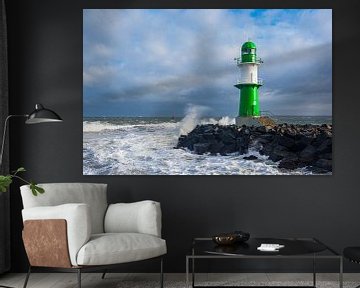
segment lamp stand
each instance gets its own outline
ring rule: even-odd
[[[0,160],[0,168],[1,170],[3,160],[4,148],[6,142],[7,130],[8,123],[11,118],[19,117],[26,118],[27,118],[26,122],[24,123],[29,124],[34,124],[50,122],[61,122],[63,121],[59,115],[53,111],[44,107],[44,106],[40,104],[36,104],[35,106],[35,110],[29,114],[14,115],[10,115],[6,117],[4,124],[3,137],[1,141]],[[15,288],[13,287],[2,285],[0,283],[0,287],[5,288]]]
[[[0,168],[2,167],[2,163],[3,157],[4,149],[6,138],[7,129],[8,123],[11,118],[18,117],[28,117],[28,115],[24,114],[22,115],[11,115],[7,116],[5,120],[3,133],[1,149],[0,154]]]

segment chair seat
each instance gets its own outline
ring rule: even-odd
[[[138,233],[105,233],[101,234],[93,234],[90,239],[79,251],[77,257],[77,265],[103,265],[123,263],[148,259],[166,254],[166,241],[160,238],[151,235]]]
[[[354,262],[360,263],[360,247],[348,247],[344,249],[343,253],[344,257],[345,257]]]

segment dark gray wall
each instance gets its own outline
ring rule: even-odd
[[[185,270],[185,255],[191,243],[192,237],[212,235],[217,232],[238,229],[249,231],[254,236],[295,237],[317,237],[340,251],[345,246],[360,245],[360,235],[359,146],[360,130],[358,126],[360,101],[357,85],[359,81],[359,22],[360,1],[341,1],[337,4],[332,1],[227,1],[217,5],[212,1],[198,1],[186,6],[167,1],[140,1],[34,0],[25,1],[13,0],[8,1],[10,76],[10,107],[12,113],[25,113],[32,110],[34,103],[41,103],[56,110],[65,120],[62,125],[38,125],[25,127],[22,121],[15,120],[11,124],[11,165],[14,169],[21,165],[30,171],[27,176],[39,182],[104,182],[109,184],[109,202],[153,199],[161,202],[163,213],[163,235],[169,245],[165,268],[169,272],[180,272]],[[334,74],[333,80],[334,140],[334,176],[315,176],[311,177],[293,176],[213,176],[209,177],[173,176],[113,176],[99,177],[82,175],[82,8],[158,7],[271,8],[333,8],[334,38],[333,44]],[[12,186],[11,202],[12,222],[12,271],[24,271],[27,263],[21,239],[21,200],[16,183]],[[153,271],[158,268],[154,263],[123,266],[126,271]],[[257,262],[246,266],[275,270],[285,266],[285,264],[270,266]],[[217,268],[226,270],[237,265],[228,264]],[[346,270],[360,268],[353,265],[347,265]]]

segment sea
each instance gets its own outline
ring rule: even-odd
[[[267,156],[261,155],[257,151],[250,149],[248,154],[242,155],[235,153],[227,156],[215,155],[198,155],[188,150],[174,148],[177,144],[178,136],[187,134],[199,124],[213,124],[228,125],[235,124],[235,118],[229,117],[216,118],[212,117],[202,117],[192,114],[188,114],[184,118],[170,117],[87,117],[83,119],[83,175],[90,175],[309,175],[313,173],[304,168],[292,171],[279,169],[273,161],[269,160]],[[271,116],[277,123],[300,124],[332,124],[332,116]],[[258,159],[254,161],[244,160],[243,158],[250,155],[256,155]]]

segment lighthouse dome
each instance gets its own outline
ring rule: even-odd
[[[255,43],[251,42],[252,41],[248,41],[244,43],[241,48],[241,58],[242,62],[252,62],[250,63],[256,62],[256,47]]]
[[[251,42],[252,41],[249,41],[245,42],[242,46],[241,50],[254,49],[256,49],[256,47],[255,43]]]

